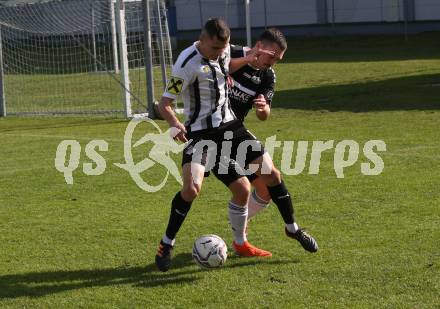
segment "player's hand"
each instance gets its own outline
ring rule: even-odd
[[[257,60],[260,55],[265,54],[272,56],[276,55],[275,54],[275,52],[273,51],[263,49],[255,47],[252,48],[252,49],[247,52],[246,57],[250,64],[251,63]]]
[[[264,110],[265,107],[267,103],[265,98],[264,95],[260,94],[253,100],[253,103],[254,107],[258,110]]]
[[[232,77],[230,76],[228,76],[227,79],[227,84],[229,88],[233,88],[234,84],[234,81]]]
[[[186,137],[186,133],[187,133],[185,126],[181,123],[177,121],[170,126],[171,128],[171,134],[174,140],[177,140],[185,143],[188,141]]]

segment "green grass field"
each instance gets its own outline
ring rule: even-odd
[[[43,114],[47,113],[58,114],[109,114],[121,117],[124,111],[120,75],[113,72],[74,73],[60,75],[52,74],[5,74],[5,93],[7,105],[7,113],[14,114]],[[146,96],[145,69],[131,69],[129,73],[132,109],[134,113],[144,113],[147,109]],[[163,92],[160,68],[156,67],[153,72],[154,84],[154,92],[159,96]]]
[[[261,139],[276,134],[278,140],[304,141],[355,140],[361,148],[358,162],[344,170],[345,178],[339,180],[334,173],[334,148],[323,153],[319,175],[309,175],[310,147],[305,171],[296,176],[285,176],[285,181],[294,197],[297,219],[318,241],[321,250],[316,254],[308,254],[296,243],[284,236],[282,220],[274,204],[251,222],[249,232],[251,242],[273,252],[271,259],[239,259],[231,252],[224,268],[208,271],[200,269],[191,259],[192,244],[198,236],[208,233],[219,234],[230,245],[232,237],[227,221],[228,191],[213,176],[206,179],[202,190],[177,238],[172,269],[167,273],[156,272],[154,265],[154,255],[167,223],[171,199],[180,186],[172,177],[163,189],[156,193],[147,193],[138,188],[128,174],[112,164],[123,162],[123,138],[127,121],[115,118],[89,118],[69,117],[47,118],[0,117],[0,307],[51,307],[154,308],[158,307],[253,308],[440,308],[440,192],[440,35],[436,33],[410,37],[409,43],[397,37],[303,39],[291,41],[286,60],[276,66],[278,84],[271,119],[263,124],[250,115],[246,126]],[[77,139],[82,147],[80,165],[73,174],[74,184],[69,186],[53,165],[58,144],[65,139]],[[101,153],[108,163],[105,174],[87,177],[82,170],[82,164],[89,161],[84,152],[86,144],[92,139],[105,139],[109,144],[109,151]],[[387,151],[379,153],[386,167],[379,176],[366,176],[361,173],[361,163],[369,162],[361,151],[366,141],[374,139],[386,141]],[[166,173],[162,167],[156,166],[142,175],[152,183],[158,183]],[[136,138],[153,129],[146,125],[136,130]],[[136,160],[146,157],[146,147],[135,151]],[[274,157],[275,164],[280,165],[281,154],[278,150]],[[157,121],[163,130],[167,128],[163,121]],[[174,159],[180,164],[180,155]]]

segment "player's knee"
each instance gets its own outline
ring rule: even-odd
[[[271,172],[271,176],[273,180],[274,180],[278,183],[282,182],[281,181],[281,175],[280,171],[276,168],[274,167]]]
[[[250,196],[251,188],[249,181],[244,177],[236,181],[236,182],[233,186],[233,198],[235,202],[241,205],[246,205]]]
[[[193,201],[198,195],[201,189],[200,185],[194,184],[192,185],[190,185],[183,188],[182,193],[182,197],[187,201]]]
[[[274,186],[279,184],[280,182],[281,184],[281,174],[279,170],[274,167],[273,167],[269,173],[265,175],[262,175],[262,179],[263,179],[266,185],[270,186]]]
[[[281,183],[281,174],[279,170],[277,168],[273,167],[270,173],[270,179],[272,183],[273,184],[275,185]]]
[[[244,185],[240,187],[240,193],[238,193],[242,196],[245,196],[247,199],[250,195],[251,189],[250,185],[242,184]]]

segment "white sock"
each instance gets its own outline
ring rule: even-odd
[[[173,246],[174,246],[175,240],[176,239],[171,239],[165,234],[162,239],[162,241],[166,244]]]
[[[235,242],[240,245],[244,244],[247,239],[245,233],[246,226],[247,222],[248,208],[234,204],[234,203],[230,201],[228,210],[229,218]]]
[[[250,219],[263,210],[269,205],[269,201],[266,201],[262,199],[257,195],[256,190],[253,190],[250,196],[248,206],[248,220]]]
[[[290,233],[296,233],[294,232],[298,231],[299,227],[298,227],[297,223],[294,222],[293,224],[285,224],[285,225],[287,229]]]

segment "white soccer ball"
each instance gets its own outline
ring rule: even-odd
[[[193,246],[193,250],[192,255],[195,262],[200,266],[204,268],[213,268],[222,266],[225,262],[227,258],[227,247],[223,239],[216,235],[204,235],[196,240]]]

